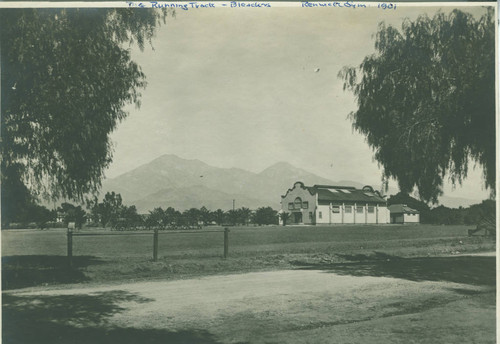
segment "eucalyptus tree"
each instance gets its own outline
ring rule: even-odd
[[[480,18],[459,10],[454,10],[447,14],[440,12],[431,18],[423,14],[414,21],[406,19],[400,29],[380,23],[376,34],[374,54],[365,57],[358,67],[346,67],[338,73],[344,81],[344,89],[352,91],[356,98],[358,109],[350,114],[354,129],[365,135],[368,143],[374,149],[374,157],[384,169],[383,176],[385,180],[393,176],[397,181],[402,192],[410,193],[416,186],[421,200],[435,202],[442,193],[443,180],[447,174],[454,184],[459,183],[467,176],[470,160],[482,167],[485,186],[494,192],[495,183],[495,29],[493,8],[488,8]]]
[[[55,9],[5,9],[0,9],[1,75],[1,109],[2,203],[9,203],[8,197],[18,190],[24,194],[24,203],[33,202],[39,195],[47,198],[83,201],[87,194],[94,193],[99,189],[104,172],[112,160],[112,146],[109,135],[127,115],[123,108],[127,104],[140,105],[140,90],[146,86],[146,78],[139,65],[131,59],[130,45],[135,44],[141,49],[152,40],[158,26],[166,20],[167,12],[162,10],[130,9],[87,9],[77,8]]]

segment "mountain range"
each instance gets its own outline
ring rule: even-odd
[[[172,207],[178,210],[185,210],[193,207],[198,208],[204,206],[211,210],[221,209],[228,210],[233,207],[233,199],[236,208],[245,207],[252,209],[264,206],[270,206],[276,209],[280,208],[281,195],[297,181],[303,181],[306,185],[323,184],[345,186],[353,186],[360,189],[364,184],[353,181],[332,181],[285,162],[279,162],[265,169],[260,174],[236,168],[220,168],[209,165],[197,159],[190,160],[167,154],[159,157],[130,171],[111,179],[104,179],[101,196],[110,191],[121,194],[124,205],[135,205],[140,213],[146,213],[156,207]],[[449,197],[443,197],[440,202],[450,207],[465,206],[480,202],[477,200],[460,199]],[[390,189],[389,194],[397,193],[397,190]]]
[[[236,208],[245,207],[252,209],[264,206],[270,206],[277,210],[280,206],[280,196],[297,181],[303,181],[306,185],[321,184],[362,187],[363,184],[351,181],[342,181],[334,182],[284,162],[276,163],[259,173],[255,173],[236,168],[220,168],[211,166],[199,160],[190,160],[181,158],[175,155],[163,155],[152,161],[114,178],[105,180],[101,191],[102,195],[109,191],[121,194],[124,204],[136,206],[139,212],[143,213],[156,207],[166,208],[170,206],[180,210],[204,206],[211,210],[221,209],[228,210],[232,208],[234,199]]]

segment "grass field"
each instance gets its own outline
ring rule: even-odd
[[[316,343],[477,343],[495,343],[496,260],[493,255],[473,254],[495,251],[495,240],[484,237],[469,237],[465,226],[418,226],[263,227],[232,227],[229,237],[229,258],[223,259],[223,228],[210,228],[194,233],[162,233],[159,237],[159,260],[152,262],[153,234],[147,231],[139,235],[101,230],[82,230],[81,234],[96,234],[91,236],[74,236],[74,265],[69,269],[66,253],[66,234],[64,230],[14,230],[2,232],[2,319],[2,342],[27,344],[166,343]]]
[[[229,242],[229,259],[223,259],[223,227],[209,227],[194,233],[172,232],[159,232],[159,260],[152,263],[153,232],[134,233],[83,229],[79,234],[95,234],[95,236],[73,236],[74,268],[68,270],[66,257],[67,241],[65,230],[58,229],[44,230],[18,230],[2,231],[2,283],[4,289],[78,282],[88,282],[131,281],[147,279],[179,279],[195,276],[237,272],[257,271],[288,268],[310,264],[317,264],[418,257],[434,257],[495,250],[495,243],[492,239],[480,237],[467,237],[467,226],[432,226],[427,225],[401,226],[387,225],[383,226],[283,227],[230,227]]]

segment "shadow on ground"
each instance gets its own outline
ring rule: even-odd
[[[141,297],[136,294],[118,290],[87,295],[83,294],[49,296],[45,295],[18,295],[6,293],[3,296],[2,319],[2,342],[6,344],[43,344],[47,343],[54,344],[114,343],[126,344],[147,343],[217,343],[210,333],[198,330],[174,332],[156,329],[141,329],[114,327],[108,323],[110,317],[125,310],[119,303],[128,302],[147,303],[155,300]]]
[[[496,273],[495,256],[489,256],[429,257],[407,258],[387,255],[382,253],[378,253],[370,256],[362,255],[336,255],[343,261],[348,261],[345,263],[332,263],[326,262],[312,263],[292,262],[293,265],[305,270],[322,270],[342,275],[384,277],[389,277],[405,279],[413,281],[444,281],[475,285],[495,286],[496,280]]]
[[[68,264],[68,258],[64,256],[32,255],[27,255],[23,256],[8,256],[2,257],[2,289],[5,290],[36,286],[48,284],[58,284],[83,282],[88,280],[80,269],[85,268],[89,266],[103,263],[102,261],[92,256],[83,256],[73,257],[73,265],[71,269]]]

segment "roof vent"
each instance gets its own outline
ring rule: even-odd
[[[368,185],[367,185],[363,187],[362,190],[363,191],[370,192],[374,192],[374,190],[372,186]]]

